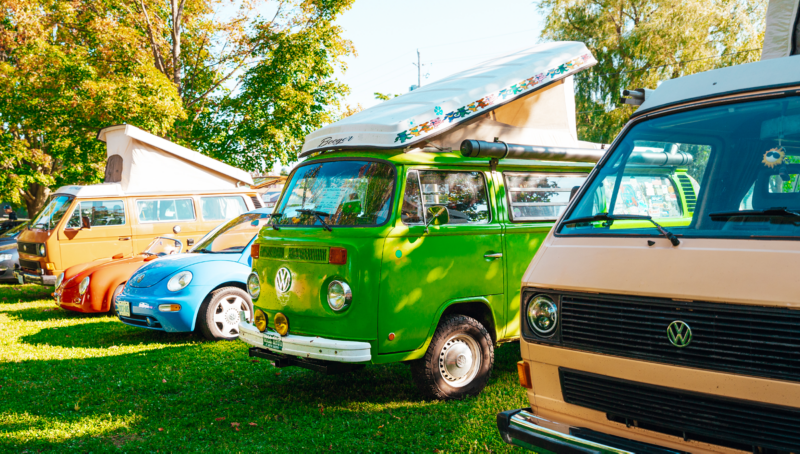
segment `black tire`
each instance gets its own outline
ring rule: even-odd
[[[491,337],[485,327],[475,319],[464,315],[448,315],[441,320],[424,357],[411,363],[412,378],[418,388],[426,398],[438,400],[460,399],[466,396],[473,396],[479,394],[487,384],[492,372],[494,360],[494,348]],[[469,366],[466,365],[468,360],[463,361],[469,370],[465,372],[461,371],[462,356],[466,357],[464,348],[468,349],[473,359]],[[474,357],[480,357],[480,364],[474,364]],[[449,368],[444,359],[446,358],[450,359]],[[463,376],[456,376],[463,372]],[[451,376],[451,371],[456,371]]]
[[[239,311],[244,310],[249,312],[249,320],[253,320],[253,305],[249,294],[240,288],[234,287],[224,287],[214,291],[208,295],[200,307],[198,314],[197,326],[202,335],[208,340],[232,340],[238,338]]]
[[[110,302],[110,306],[108,311],[109,315],[116,316],[116,300],[118,296],[124,289],[125,283],[123,282],[117,286],[112,295],[111,301]]]

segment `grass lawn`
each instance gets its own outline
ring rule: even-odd
[[[110,316],[89,316],[62,310],[54,306],[47,288],[37,286],[0,285],[0,452],[48,452],[70,450],[81,452],[285,452],[294,453],[323,451],[348,452],[507,452],[513,449],[501,441],[495,426],[496,412],[528,405],[523,389],[518,385],[515,364],[519,357],[519,343],[507,344],[496,350],[496,361],[491,382],[479,397],[456,402],[431,402],[422,400],[411,380],[407,365],[370,366],[352,374],[326,376],[299,368],[276,369],[266,360],[250,360],[244,342],[208,342],[193,334],[167,334],[129,327]]]

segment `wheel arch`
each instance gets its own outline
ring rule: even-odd
[[[489,333],[493,343],[496,344],[498,340],[497,326],[494,314],[492,310],[490,302],[486,298],[480,297],[478,298],[473,298],[454,300],[449,302],[441,309],[429,334],[428,338],[430,339],[443,318],[448,315],[456,314],[469,316],[479,321],[486,329]]]

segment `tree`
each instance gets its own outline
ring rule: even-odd
[[[379,92],[375,92],[374,95],[375,99],[384,101],[400,96],[400,94],[387,94]]]
[[[39,0],[5,0],[0,15],[0,199],[25,202],[31,215],[43,205],[53,185],[94,183],[102,178],[106,147],[95,140],[97,129],[117,123],[129,123],[246,170],[264,170],[277,161],[292,161],[306,134],[337,118],[340,99],[348,89],[334,78],[334,70],[346,68],[340,58],[355,52],[350,42],[341,38],[341,29],[333,24],[336,16],[351,6],[354,0],[238,0],[230,3],[217,0],[79,0],[64,2]],[[259,14],[269,10],[267,18]]]
[[[30,216],[36,213],[47,199],[51,187],[80,182],[95,182],[102,174],[106,148],[94,138],[101,127],[124,122],[136,124],[162,135],[183,112],[176,88],[160,75],[148,60],[145,47],[135,45],[138,33],[129,14],[112,0],[100,0],[90,3],[31,0],[9,0],[4,2],[0,22],[0,198],[16,204],[24,203]]]
[[[635,108],[619,102],[622,89],[655,88],[660,81],[721,67],[758,60],[762,43],[767,0],[592,0],[539,0],[538,7],[547,14],[542,39],[584,42],[599,62],[594,67],[576,75],[576,98],[578,133],[581,140],[611,143]]]

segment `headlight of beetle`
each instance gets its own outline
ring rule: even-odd
[[[40,244],[38,248],[39,255],[43,257],[46,256],[46,249],[44,244]]]
[[[529,302],[527,310],[527,317],[528,323],[532,330],[538,335],[544,337],[548,337],[554,334],[558,321],[558,311],[557,306],[553,300],[548,295],[537,295]]]
[[[87,290],[90,283],[90,278],[91,277],[87,276],[80,282],[79,287],[79,291],[80,295],[83,295],[86,291]]]
[[[257,273],[252,273],[248,276],[247,283],[247,289],[253,301],[257,300],[260,294],[260,282]]]
[[[191,272],[187,271],[183,271],[178,273],[174,276],[168,281],[167,286],[168,290],[175,292],[180,290],[188,286],[191,281],[193,276]]]
[[[348,307],[352,298],[352,293],[348,284],[342,281],[334,280],[328,285],[327,299],[329,306],[335,311],[340,311]]]
[[[63,283],[64,277],[64,272],[60,273],[56,279],[55,284],[55,289],[58,289],[61,285]]]

